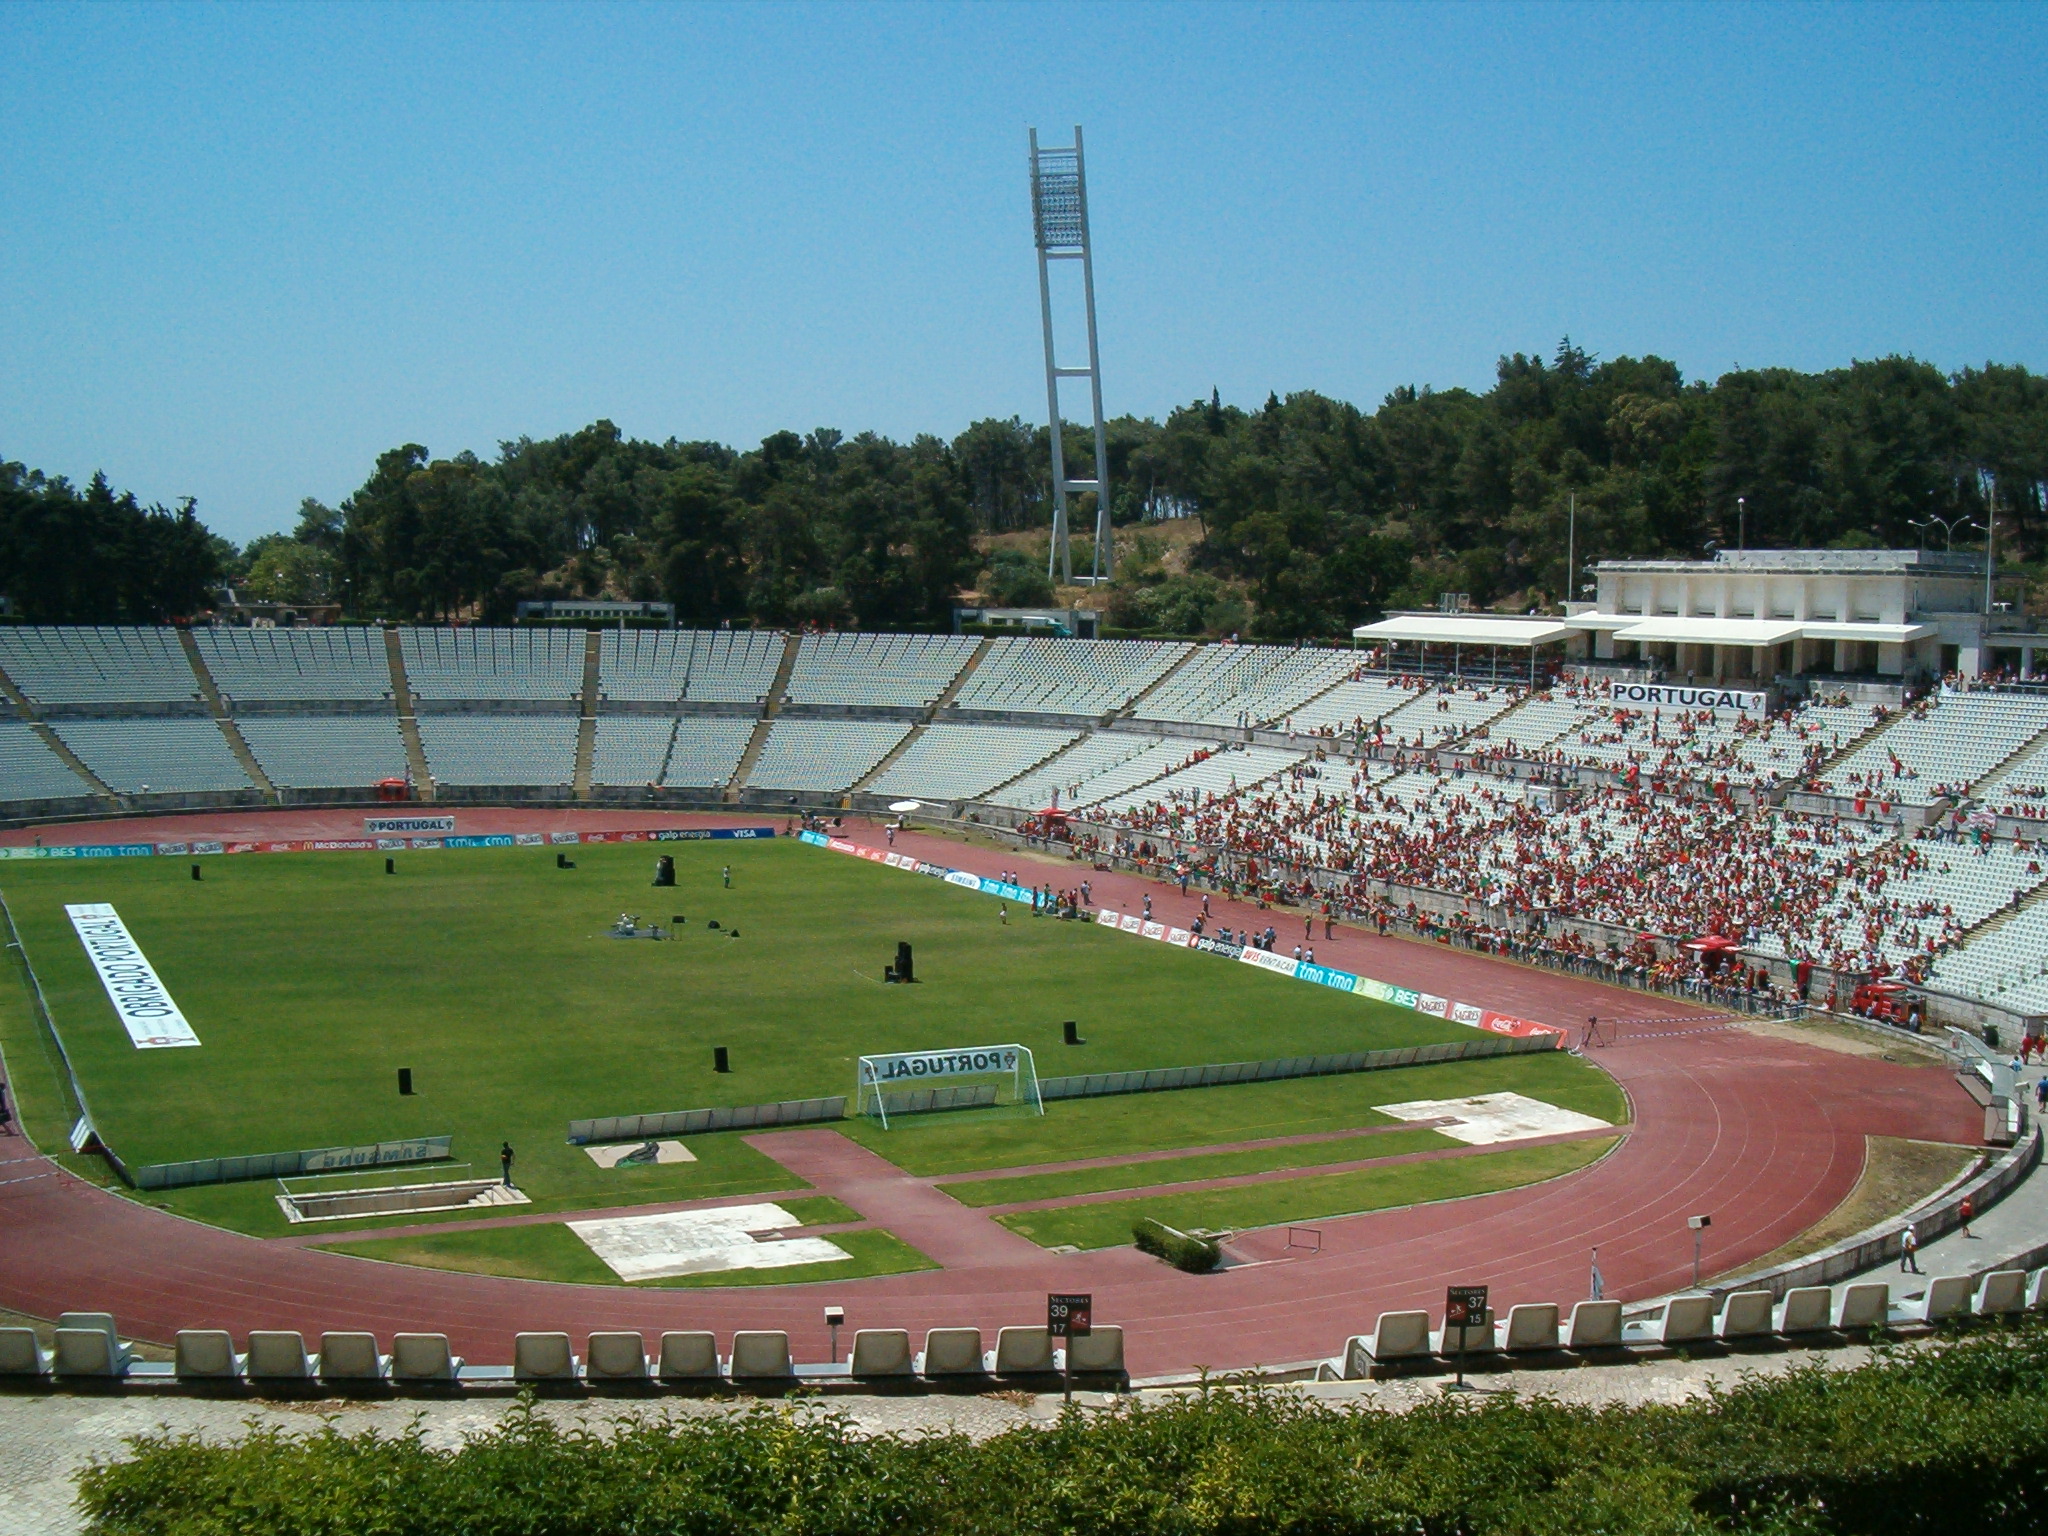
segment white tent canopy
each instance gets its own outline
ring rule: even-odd
[[[1577,632],[1574,626],[1561,620],[1537,618],[1491,618],[1480,615],[1399,615],[1353,629],[1353,638],[1359,640],[1440,645],[1531,647],[1562,641]]]

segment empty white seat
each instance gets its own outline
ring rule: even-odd
[[[734,1379],[787,1377],[793,1374],[787,1332],[762,1330],[735,1332],[729,1372]]]
[[[1494,1347],[1505,1352],[1553,1350],[1559,1347],[1560,1309],[1556,1303],[1522,1304],[1511,1307],[1506,1322],[1496,1325]]]
[[[1018,1375],[1050,1372],[1056,1367],[1050,1331],[1041,1327],[1007,1327],[999,1329],[991,1367],[994,1375]]]
[[[1768,1290],[1749,1290],[1731,1293],[1725,1298],[1717,1332],[1722,1339],[1749,1338],[1769,1335],[1773,1329],[1774,1299]]]
[[[456,1380],[462,1364],[461,1359],[452,1355],[446,1335],[437,1333],[401,1333],[394,1336],[389,1372],[395,1382],[450,1382]]]
[[[175,1337],[175,1374],[180,1381],[197,1380],[239,1380],[242,1374],[243,1358],[234,1351],[230,1334],[224,1330],[180,1330]]]
[[[328,1332],[322,1334],[318,1370],[319,1379],[329,1382],[382,1380],[389,1369],[389,1357],[379,1353],[375,1336],[364,1332]]]
[[[913,1364],[909,1331],[899,1329],[862,1329],[855,1332],[849,1366],[850,1374],[857,1378],[905,1376],[912,1374]]]
[[[1622,1304],[1617,1300],[1576,1302],[1572,1310],[1566,1347],[1575,1350],[1619,1348],[1623,1343],[1623,1325]]]
[[[926,1376],[957,1375],[981,1375],[983,1367],[983,1353],[980,1329],[976,1328],[939,1328],[927,1331],[924,1350],[918,1361],[919,1373]]]
[[[520,1332],[514,1338],[514,1379],[521,1381],[574,1381],[578,1374],[578,1361],[572,1350],[569,1335],[563,1332]]]
[[[646,1381],[650,1372],[644,1338],[636,1331],[609,1331],[589,1334],[587,1342],[586,1380],[594,1381]]]
[[[1385,1312],[1378,1316],[1374,1331],[1370,1336],[1356,1336],[1347,1341],[1343,1374],[1349,1379],[1369,1375],[1373,1365],[1392,1361],[1429,1358],[1430,1352],[1429,1314],[1422,1311]]]
[[[294,1331],[254,1330],[249,1333],[245,1372],[253,1380],[303,1380],[314,1374],[301,1333]]]
[[[40,1345],[33,1329],[25,1327],[0,1327],[0,1377],[20,1378],[25,1377],[39,1378],[49,1374],[50,1356]]]
[[[118,1338],[115,1322],[111,1314],[68,1312],[60,1315],[54,1337],[53,1367],[59,1376],[121,1377],[133,1358],[130,1347]]]
[[[1990,1272],[1983,1276],[1976,1294],[1974,1309],[1979,1316],[2013,1315],[2025,1309],[2026,1273],[2019,1270],[2001,1270]]]
[[[1931,1280],[1920,1303],[1905,1310],[1905,1320],[1931,1324],[1969,1313],[1975,1290],[1975,1283],[1970,1276],[1941,1276]]]
[[[1711,1339],[1714,1333],[1714,1298],[1702,1295],[1684,1295],[1671,1298],[1666,1305],[1656,1336],[1657,1342],[1667,1345]]]
[[[673,1331],[663,1333],[660,1340],[658,1371],[660,1378],[665,1381],[717,1378],[720,1372],[715,1336],[710,1331]]]
[[[1889,1318],[1889,1284],[1882,1282],[1866,1282],[1845,1286],[1836,1306],[1834,1328],[1844,1330],[1866,1330],[1883,1327]]]
[[[1094,1325],[1090,1334],[1067,1341],[1067,1366],[1074,1374],[1121,1374],[1124,1370],[1124,1329],[1119,1325]]]
[[[1831,1327],[1833,1295],[1830,1287],[1800,1287],[1789,1290],[1775,1312],[1773,1327],[1778,1333],[1786,1336],[1826,1331]]]

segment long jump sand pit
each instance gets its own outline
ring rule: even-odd
[[[770,1203],[566,1223],[604,1263],[627,1282],[736,1270],[777,1268],[847,1260],[852,1256],[829,1240],[812,1237],[782,1237],[780,1232],[802,1225],[788,1210]]]
[[[1441,1122],[1431,1126],[1442,1134],[1475,1146],[1609,1128],[1610,1122],[1511,1092],[1500,1092],[1462,1099],[1424,1100],[1373,1106],[1377,1111],[1400,1120]]]

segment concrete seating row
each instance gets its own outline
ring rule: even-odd
[[[1489,1318],[1460,1330],[1432,1329],[1430,1315],[1422,1310],[1380,1313],[1373,1333],[1350,1338],[1335,1365],[1347,1380],[1382,1373],[1388,1367],[1446,1362],[1462,1351],[1468,1357],[1622,1352],[1636,1347],[1669,1348],[1743,1341],[1761,1343],[1832,1334],[1863,1334],[1882,1328],[1933,1326],[1972,1317],[1987,1318],[2048,1310],[2048,1267],[2029,1273],[2016,1269],[1928,1279],[1924,1293],[1894,1306],[1888,1282],[1865,1281],[1834,1287],[1795,1287],[1779,1299],[1767,1290],[1736,1291],[1722,1298],[1694,1293],[1671,1298],[1655,1317],[1627,1321],[1619,1300],[1577,1302],[1566,1319],[1556,1303],[1511,1306],[1504,1322]]]
[[[0,1378],[81,1382],[158,1381],[192,1385],[317,1383],[330,1386],[449,1386],[490,1383],[676,1384],[920,1380],[1043,1376],[1064,1372],[1069,1358],[1043,1327],[1003,1327],[987,1352],[978,1328],[930,1329],[923,1350],[914,1352],[909,1330],[865,1329],[855,1332],[851,1355],[844,1365],[800,1365],[794,1362],[785,1331],[739,1331],[724,1355],[711,1331],[665,1331],[651,1355],[644,1337],[635,1331],[591,1332],[581,1357],[564,1331],[515,1334],[512,1366],[472,1366],[453,1353],[443,1333],[400,1333],[385,1354],[372,1333],[325,1332],[314,1351],[296,1331],[252,1330],[238,1353],[227,1330],[179,1331],[172,1362],[139,1362],[107,1313],[71,1313],[60,1318],[51,1351],[42,1349],[32,1328],[0,1328]],[[1104,1325],[1071,1345],[1072,1371],[1087,1377],[1124,1376],[1122,1328]]]

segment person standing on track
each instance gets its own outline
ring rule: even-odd
[[[502,1144],[500,1155],[503,1185],[507,1188],[512,1188],[512,1169],[515,1155],[510,1143],[507,1141]]]
[[[1921,1273],[1917,1258],[1919,1243],[1916,1226],[1908,1224],[1903,1231],[1901,1241],[1901,1272]]]

